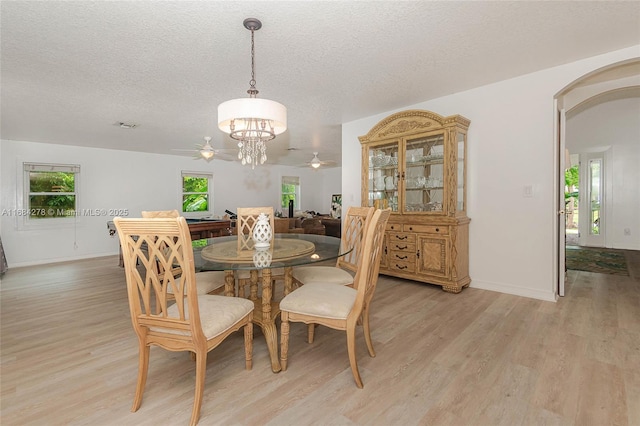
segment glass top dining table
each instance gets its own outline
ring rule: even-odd
[[[346,254],[351,250],[341,251],[341,240],[335,237],[312,234],[304,234],[285,233],[276,234],[268,250],[255,250],[238,253],[237,246],[237,236],[218,237],[200,241],[207,242],[200,245],[196,243],[194,247],[194,259],[196,271],[254,270],[259,270],[269,268],[280,268],[311,264],[335,259]]]
[[[225,271],[225,296],[236,296],[236,276],[239,271],[249,271],[252,285],[257,286],[261,274],[262,289],[261,298],[257,297],[257,291],[251,291],[251,298],[255,305],[253,322],[261,327],[266,340],[271,360],[272,372],[281,371],[280,361],[278,356],[276,319],[280,312],[279,301],[273,301],[273,290],[272,269],[284,268],[284,296],[293,290],[292,270],[294,266],[309,265],[330,260],[334,260],[349,253],[352,249],[343,249],[339,238],[321,235],[320,234],[275,234],[269,248],[238,251],[238,236],[232,236],[212,238],[195,242],[194,247],[194,261],[196,271]]]

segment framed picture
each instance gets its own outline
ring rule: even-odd
[[[341,218],[342,202],[342,198],[341,194],[333,194],[331,200],[331,216],[334,218]]]

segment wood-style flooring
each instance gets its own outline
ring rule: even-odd
[[[377,357],[368,357],[361,329],[358,334],[358,361],[365,388],[357,390],[348,364],[345,333],[318,327],[314,344],[306,343],[306,325],[292,323],[288,371],[272,374],[266,346],[261,332],[256,327],[252,371],[245,371],[241,333],[232,336],[210,353],[200,425],[640,425],[640,252],[628,252],[632,277],[569,271],[566,296],[555,303],[470,288],[457,295],[444,292],[439,287],[381,276],[372,306],[372,334]],[[137,368],[137,341],[130,323],[123,269],[117,266],[116,256],[10,270],[1,277],[1,401],[0,424],[5,425],[187,425],[194,395],[194,364],[189,355],[152,348],[149,375],[140,411],[131,413]]]

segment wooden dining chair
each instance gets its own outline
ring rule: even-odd
[[[306,284],[285,296],[280,303],[281,317],[281,363],[282,371],[287,370],[290,322],[299,322],[323,325],[334,329],[347,331],[347,347],[351,369],[358,388],[363,388],[363,383],[357,366],[355,342],[355,329],[360,317],[362,323],[368,351],[371,357],[375,355],[370,334],[369,315],[370,303],[375,291],[377,282],[386,224],[390,215],[390,209],[375,211],[363,239],[362,254],[356,273],[353,287],[336,284],[315,282]]]
[[[273,207],[251,207],[247,208],[237,208],[237,223],[238,245],[238,251],[248,250],[251,251],[254,249],[253,235],[253,231],[260,214],[265,214],[269,219],[272,232],[273,233],[275,229],[274,222],[274,211]]]
[[[225,289],[225,271],[204,271],[196,273],[196,281],[198,294],[223,294]],[[142,218],[176,218],[180,216],[179,212],[176,210],[166,210],[162,211],[142,211],[141,214]],[[174,270],[174,275],[180,271]],[[171,292],[168,297],[172,297]]]
[[[238,253],[245,251],[252,254],[254,249],[253,235],[253,231],[260,214],[265,214],[269,219],[273,237],[275,231],[274,222],[274,211],[273,207],[247,207],[247,208],[237,208],[237,221]],[[253,300],[257,300],[258,294],[258,279],[260,275],[258,271],[238,270],[236,273],[238,285],[238,293],[239,297],[244,297],[247,284],[250,288],[249,297]],[[284,280],[284,271],[282,268],[272,269],[272,279],[274,282],[278,280]]]
[[[199,420],[207,363],[207,354],[232,333],[244,327],[245,368],[249,370],[252,366],[252,322],[254,303],[245,299],[213,295],[201,295],[197,293],[193,253],[189,231],[186,221],[183,217],[150,219],[114,218],[123,253],[131,320],[139,341],[139,367],[132,411],[137,411],[141,405],[149,364],[150,347],[155,345],[170,351],[189,351],[195,355],[196,369],[195,376],[195,394],[190,424],[195,425]],[[181,268],[178,276],[173,274],[174,266]],[[157,263],[163,264],[160,274]],[[169,297],[170,293],[181,297]]]
[[[293,269],[292,276],[294,285],[298,286],[315,281],[345,285],[352,285],[362,251],[362,240],[374,210],[374,207],[366,207],[350,206],[347,212],[345,220],[345,228],[341,236],[341,252],[352,250],[347,254],[338,258],[335,266],[322,265],[314,266],[300,266]]]
[[[374,207],[367,207],[351,206],[348,210],[345,219],[345,228],[341,235],[341,252],[352,250],[346,255],[338,258],[335,266],[321,265],[300,266],[293,269],[292,275],[294,289],[306,283],[318,282],[323,283],[330,283],[342,285],[353,286],[354,278],[362,253],[362,240],[374,211]],[[313,343],[314,338],[315,324],[308,324],[308,342]]]

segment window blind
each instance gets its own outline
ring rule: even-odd
[[[36,172],[56,172],[79,173],[80,171],[80,165],[49,164],[41,163],[23,163],[24,171],[29,172],[35,171]]]
[[[299,178],[300,177],[294,176],[282,176],[282,184],[289,185],[294,185],[298,186],[300,185]]]
[[[210,179],[213,177],[213,173],[199,172],[182,171],[182,177],[186,177],[205,178]]]

